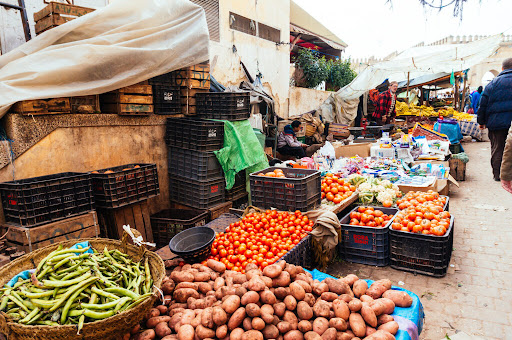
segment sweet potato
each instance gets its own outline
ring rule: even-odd
[[[329,327],[329,323],[327,319],[322,317],[317,317],[313,322],[313,331],[320,335],[322,335]]]
[[[313,307],[313,311],[315,316],[319,317],[323,317],[327,318],[330,317],[330,307],[329,303],[323,300],[319,299],[315,304]]]
[[[313,293],[318,296],[319,296],[323,293],[329,291],[329,287],[326,282],[322,282],[320,283],[313,283],[312,290],[313,288]]]
[[[171,318],[170,316],[159,316],[151,318],[146,322],[147,329],[148,328],[154,329],[157,324],[161,322],[168,322],[172,319]]]
[[[210,268],[214,271],[219,273],[223,273],[226,271],[226,267],[224,263],[211,259],[210,258],[207,262],[207,266]]]
[[[322,340],[322,337],[317,333],[313,331],[309,331],[304,334],[304,339],[307,340]]]
[[[248,330],[250,331],[246,331],[242,336],[242,340],[263,340],[263,335],[260,331],[256,330]]]
[[[298,301],[304,300],[306,292],[302,286],[302,285],[296,282],[293,282],[289,284],[291,295]]]
[[[387,298],[393,301],[395,305],[395,306],[407,308],[411,306],[413,301],[412,297],[407,293],[405,291],[393,290],[389,290],[385,291],[382,296],[383,298]]]
[[[269,290],[265,290],[261,292],[260,293],[260,299],[262,303],[266,304],[270,304],[272,305],[276,303],[277,301],[276,297],[273,292],[272,292]]]
[[[284,335],[283,339],[286,340],[303,340],[303,333],[297,330],[291,330]]]
[[[230,334],[229,335],[229,340],[242,340],[242,337],[245,332],[242,328],[237,328],[233,330],[232,330]]]
[[[347,328],[347,324],[345,320],[341,318],[333,318],[329,320],[329,327],[333,327],[334,328],[338,331],[345,331]]]
[[[279,276],[283,270],[281,266],[277,264],[273,264],[268,266],[263,269],[263,275],[273,279]]]
[[[346,302],[342,300],[334,300],[333,303],[333,307],[334,313],[336,317],[344,319],[345,321],[349,321],[350,310]]]
[[[231,295],[226,298],[226,299],[222,304],[222,308],[226,313],[230,314],[235,312],[240,306],[240,304],[241,300],[239,296],[235,295]]]
[[[287,287],[289,286],[291,282],[291,278],[289,273],[286,271],[282,271],[279,276],[273,279],[273,287]]]
[[[324,292],[320,297],[321,299],[326,301],[331,302],[338,298],[338,294],[331,292]]]
[[[152,329],[148,329],[144,331],[143,332],[136,335],[134,337],[135,340],[154,340],[156,335],[154,330]],[[182,340],[193,340],[193,338],[191,339],[179,339]]]
[[[358,280],[353,283],[352,291],[353,290],[355,296],[359,298],[360,296],[364,295],[367,289],[368,289],[368,285],[366,281],[362,280]]]
[[[346,283],[344,281],[332,278],[327,278],[323,281],[329,286],[329,291],[338,294],[338,295],[343,294],[349,294],[349,295],[353,294],[351,288],[350,290],[350,286]]]
[[[274,313],[276,315],[279,317],[282,317],[284,314],[286,310],[286,306],[283,302],[279,302],[273,305]],[[299,303],[300,305],[300,302]]]
[[[228,329],[233,330],[238,327],[246,316],[246,311],[244,307],[240,307],[233,313],[228,322]]]
[[[322,335],[322,339],[325,340],[336,340],[337,333],[336,329],[331,327],[332,328],[328,328]]]
[[[177,333],[178,333],[178,339],[181,340],[194,340],[195,335],[195,331],[193,327],[190,325],[182,325],[179,329]]]
[[[158,337],[161,338],[171,334],[171,330],[168,326],[167,322],[159,322],[155,327],[155,332]]]
[[[358,299],[354,299],[349,302],[348,306],[350,310],[350,311],[355,312],[359,312],[357,311],[361,310],[362,304],[360,300]]]
[[[397,322],[393,320],[383,324],[378,327],[378,330],[384,330],[394,335],[398,332],[399,326]]]
[[[287,309],[291,311],[295,310],[297,306],[297,300],[291,295],[287,295],[289,296],[286,296],[283,302],[284,302]]]
[[[211,329],[205,327],[201,325],[200,325],[196,327],[195,332],[199,339],[214,338],[215,336],[215,331]]]
[[[377,318],[374,311],[373,310],[370,306],[365,304],[366,305],[362,305],[361,311],[361,315],[366,323],[372,327],[374,328],[377,327]]]
[[[195,290],[191,288],[182,288],[174,291],[173,297],[176,301],[181,303],[186,302],[189,297],[192,297],[196,299],[199,299],[199,293]]]
[[[297,314],[300,320],[310,320],[313,316],[313,310],[306,301],[299,301],[299,303],[297,305]]]
[[[304,300],[307,304],[308,303],[311,307],[315,305],[316,299],[314,295],[310,293],[306,293]]]
[[[299,329],[302,333],[306,333],[312,330],[312,323],[309,321],[305,320],[301,320],[298,324],[298,331]]]
[[[376,329],[372,327],[367,325],[366,330],[366,335],[365,335],[366,337],[369,336],[377,331]]]
[[[376,332],[365,338],[365,340],[395,340],[395,337],[390,333],[384,330],[377,330]]]
[[[375,299],[380,298],[384,292],[390,289],[391,289],[391,281],[387,279],[382,279],[384,280],[379,280],[372,283],[370,287],[367,290],[365,294]]]
[[[377,323],[379,326],[386,323],[393,321],[395,321],[394,320],[393,316],[387,314],[383,314],[377,317]]]
[[[194,276],[191,272],[185,271],[181,270],[183,271],[173,271],[170,276],[173,281],[178,283],[183,282],[193,282],[194,280]]]
[[[218,327],[217,326],[216,332],[215,334],[216,338],[221,339],[227,336],[228,332],[228,328],[225,324]]]
[[[266,325],[262,332],[265,339],[277,339],[279,335],[279,331],[277,327],[275,325],[271,324],[270,325]]]
[[[355,336],[362,337],[366,336],[366,326],[365,322],[360,314],[356,313],[351,313],[349,319],[349,324],[351,329]]]
[[[254,317],[256,318],[253,318],[251,323],[252,329],[260,331],[263,330],[266,324],[264,320],[263,319],[259,317]]]

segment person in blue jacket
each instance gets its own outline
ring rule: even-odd
[[[495,181],[500,181],[500,169],[508,131],[511,125],[512,119],[512,58],[508,58],[503,61],[502,67],[503,71],[487,85],[481,97],[480,104],[477,114],[477,121],[480,125],[481,130],[487,127],[489,137],[491,144],[491,164]]]
[[[477,109],[478,110],[481,97],[481,94],[483,90],[483,86],[479,86],[477,90],[471,93],[471,103],[474,113],[477,113]]]

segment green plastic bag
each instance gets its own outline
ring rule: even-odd
[[[226,190],[231,189],[234,185],[236,173],[246,169],[247,179],[250,173],[264,169],[269,167],[267,158],[261,145],[248,120],[231,122],[224,120],[224,148],[214,152],[224,171],[226,183]]]

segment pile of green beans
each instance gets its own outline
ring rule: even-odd
[[[117,250],[104,249],[100,252],[94,249],[92,254],[86,251],[90,248],[64,249],[60,246],[38,264],[37,268],[30,278],[24,280],[19,278],[13,287],[6,286],[0,289],[1,295],[0,310],[6,313],[9,320],[28,325],[77,325],[79,334],[85,323],[107,318],[136,306],[147,298],[152,295],[153,285],[147,257],[139,262],[134,262],[125,254]]]

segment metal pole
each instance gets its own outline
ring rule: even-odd
[[[31,34],[28,19],[24,0],[18,0],[18,2],[19,6],[23,9],[20,10],[20,14],[22,21],[25,37],[26,41],[32,40],[31,39]]]
[[[407,79],[407,104],[409,104],[409,90],[410,76],[410,72],[408,72]]]

